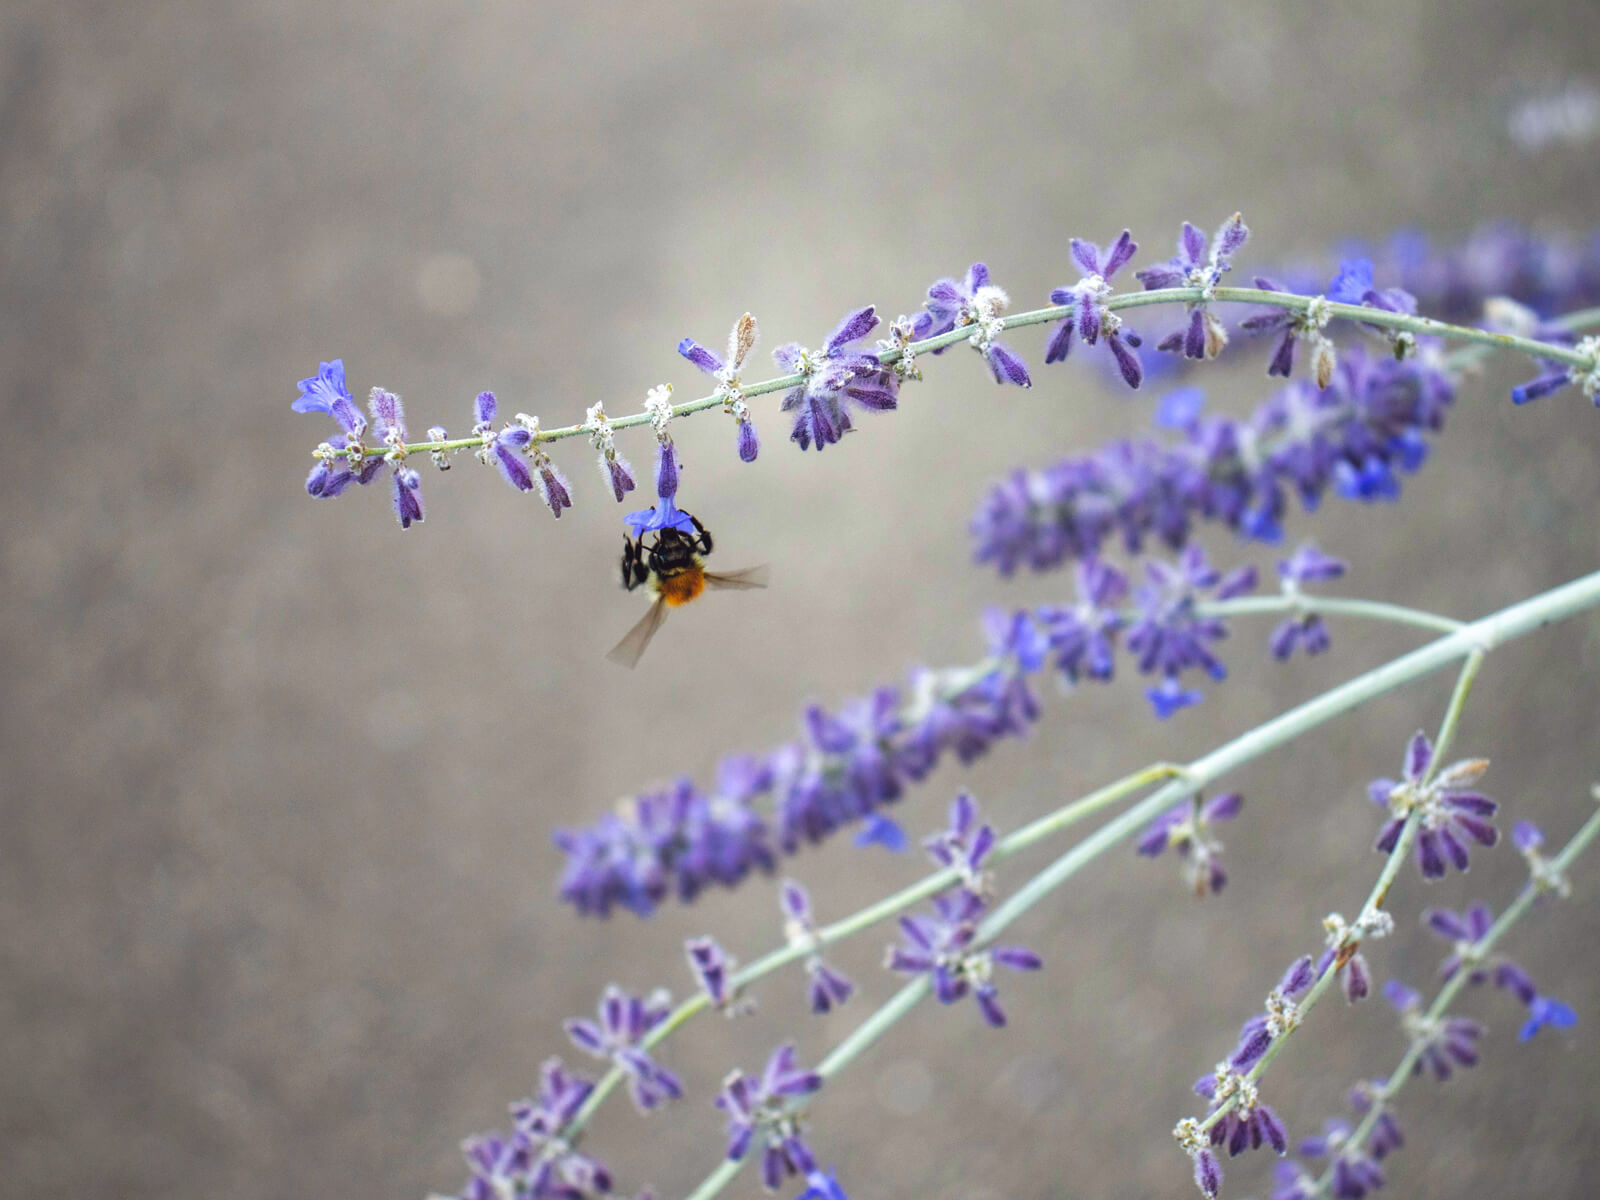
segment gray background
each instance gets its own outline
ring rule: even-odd
[[[7,451],[1,538],[0,1189],[10,1196],[415,1196],[460,1185],[459,1137],[495,1125],[606,982],[687,988],[681,939],[708,930],[747,960],[778,936],[771,881],[640,921],[580,922],[555,900],[551,828],[584,821],[639,786],[789,737],[802,701],[838,702],[921,663],[973,660],[981,607],[1062,597],[1065,576],[1006,584],[969,567],[966,519],[996,474],[1143,427],[1150,411],[1077,367],[1042,369],[1042,336],[1015,336],[1040,385],[1001,394],[963,352],[833,453],[795,454],[769,402],[757,405],[766,450],[747,468],[715,413],[680,428],[686,495],[719,536],[723,563],[771,562],[776,586],[680,613],[631,676],[600,660],[639,609],[614,586],[618,515],[579,445],[558,450],[579,504],[561,523],[469,461],[425,483],[428,523],[402,537],[379,489],[314,504],[300,486],[325,420],[291,415],[294,381],[342,354],[357,396],[379,382],[406,395],[413,425],[465,431],[477,389],[563,424],[598,397],[620,413],[666,378],[692,396],[701,380],[672,351],[686,332],[714,345],[747,307],[773,344],[816,340],[852,304],[911,311],[929,281],[983,256],[1024,306],[1072,277],[1065,243],[1131,226],[1158,258],[1185,216],[1207,226],[1241,207],[1257,233],[1245,261],[1264,266],[1413,223],[1452,236],[1496,216],[1574,230],[1596,225],[1594,144],[1524,155],[1504,135],[1508,99],[1594,68],[1600,11],[1587,4],[668,5],[11,3],[0,21],[0,358]],[[1019,929],[1050,961],[1046,974],[1005,981],[1012,1028],[990,1033],[970,1008],[919,1011],[818,1104],[812,1140],[857,1196],[1191,1196],[1186,1165],[1167,1132],[1285,962],[1316,944],[1325,912],[1354,910],[1377,868],[1363,781],[1393,771],[1405,736],[1440,717],[1447,678],[1386,699],[1240,774],[1249,816],[1229,836],[1234,883],[1221,901],[1194,904],[1170,867],[1114,856]],[[1595,567],[1595,415],[1572,394],[1514,413],[1503,396],[1526,365],[1504,364],[1469,386],[1448,434],[1399,509],[1329,508],[1291,528],[1358,560],[1349,591],[1473,616]],[[1574,900],[1516,933],[1514,953],[1584,1016],[1576,1033],[1516,1045],[1517,1010],[1492,994],[1468,1002],[1492,1024],[1484,1068],[1402,1099],[1410,1144],[1391,1164],[1397,1195],[1583,1195],[1596,1173],[1596,859],[1583,866]],[[1282,668],[1261,661],[1265,625],[1240,628],[1233,680],[1200,710],[1156,727],[1132,685],[1049,704],[1038,735],[969,771],[945,768],[901,809],[912,829],[935,826],[955,787],[971,786],[1003,828],[1155,757],[1185,758],[1417,641],[1412,635],[1339,627],[1330,657]],[[1600,651],[1592,618],[1496,653],[1465,723],[1461,749],[1493,757],[1492,791],[1563,838],[1587,810]],[[618,1102],[591,1143],[627,1184],[681,1195],[719,1155],[715,1081],[794,1031],[812,1061],[893,986],[875,970],[886,931],[838,953],[869,997],[822,1022],[801,1016],[795,978],[771,980],[755,1021],[692,1025],[664,1055],[693,1089],[689,1102],[646,1123]],[[1268,1096],[1298,1136],[1312,1133],[1352,1079],[1389,1069],[1402,1043],[1380,1001],[1349,1012],[1330,1003],[1269,1079]],[[1520,869],[1508,848],[1426,892],[1409,872],[1395,898],[1402,933],[1372,956],[1420,983],[1436,956],[1413,920],[1422,903],[1508,898]],[[794,864],[831,918],[921,868],[837,843]],[[1242,408],[1267,393],[1256,361],[1209,377],[1215,403]],[[1269,1190],[1259,1155],[1230,1171],[1229,1194]]]

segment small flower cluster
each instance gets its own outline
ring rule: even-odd
[[[1004,327],[1003,314],[1010,304],[1007,292],[991,283],[988,267],[982,262],[972,264],[962,282],[944,277],[930,286],[924,310],[911,323],[911,338],[921,341],[960,328],[973,328],[968,344],[985,357],[998,384],[1008,383],[1025,388],[1033,386],[1026,365],[1016,353],[995,339]]]
[[[1077,604],[986,615],[990,658],[973,670],[919,671],[905,690],[885,686],[832,712],[812,704],[804,711],[804,737],[761,756],[735,755],[722,762],[714,791],[702,791],[687,780],[632,798],[588,829],[558,831],[554,840],[569,856],[560,892],[583,913],[606,915],[617,906],[645,915],[670,894],[689,901],[708,885],[736,886],[753,870],[771,871],[778,852],[793,854],[802,844],[819,842],[844,826],[875,817],[950,754],[969,764],[1000,740],[1028,733],[1041,712],[1030,679],[1052,668],[1065,683],[1112,680],[1118,640],[1124,633],[1137,670],[1161,681],[1146,694],[1161,719],[1201,699],[1183,677],[1197,671],[1217,680],[1227,675],[1213,648],[1227,635],[1225,623],[1200,611],[1200,602],[1234,597],[1255,584],[1253,570],[1218,572],[1198,547],[1189,547],[1177,564],[1149,562],[1129,616],[1117,607],[1131,592],[1127,577],[1103,561],[1080,564]],[[755,803],[770,798],[772,818],[757,813]]]
[[[1158,343],[1157,350],[1181,353],[1190,360],[1216,358],[1227,344],[1228,335],[1221,321],[1208,307],[1212,292],[1232,265],[1231,258],[1247,241],[1249,233],[1241,214],[1236,213],[1219,228],[1208,249],[1206,235],[1189,222],[1184,222],[1178,241],[1178,254],[1166,263],[1136,272],[1146,290],[1188,286],[1202,288],[1202,300],[1188,302],[1189,319],[1186,326]]]
[[[1498,809],[1496,803],[1480,793],[1468,789],[1486,772],[1488,760],[1463,760],[1434,773],[1432,743],[1421,730],[1412,737],[1405,751],[1402,780],[1380,779],[1369,784],[1368,794],[1372,802],[1388,810],[1389,816],[1378,837],[1375,849],[1386,854],[1393,852],[1407,820],[1415,813],[1420,824],[1415,843],[1416,862],[1426,880],[1442,879],[1451,864],[1459,871],[1467,870],[1469,863],[1468,844],[1474,841],[1484,846],[1494,846],[1499,834],[1489,820]]]
[[[848,313],[817,351],[808,350],[793,342],[776,348],[772,356],[782,370],[803,376],[801,384],[787,393],[780,407],[795,416],[791,437],[803,450],[813,447],[820,451],[837,442],[853,427],[849,410],[851,403],[865,411],[886,411],[896,409],[900,376],[883,365],[877,355],[854,346],[880,324],[873,305]]]
[[[580,1018],[569,1019],[564,1026],[568,1036],[578,1048],[595,1057],[611,1061],[628,1075],[631,1098],[642,1113],[682,1096],[682,1085],[675,1074],[656,1063],[640,1045],[643,1038],[670,1015],[671,995],[659,989],[648,997],[632,996],[614,985],[606,989],[598,1005],[598,1023]]]
[[[1220,860],[1223,845],[1212,831],[1213,824],[1234,820],[1242,809],[1243,798],[1239,792],[1229,792],[1202,802],[1197,794],[1157,819],[1135,845],[1140,856],[1157,857],[1170,846],[1180,859],[1184,880],[1197,897],[1219,894],[1227,884],[1227,873]]]
[[[1176,550],[1186,545],[1197,520],[1215,521],[1246,537],[1271,542],[1279,540],[1290,494],[1312,511],[1330,490],[1345,498],[1371,502],[1399,497],[1399,473],[1415,471],[1426,458],[1428,435],[1438,431],[1455,396],[1455,382],[1428,352],[1406,361],[1372,357],[1357,345],[1342,355],[1327,389],[1308,381],[1293,381],[1244,419],[1203,415],[1193,402],[1163,408],[1158,415],[1176,429],[1176,441],[1120,440],[1099,450],[1035,470],[1018,470],[991,489],[972,521],[976,559],[1009,576],[1023,565],[1038,572],[1098,555],[1109,538],[1117,535],[1132,554],[1154,537]]]
[[[785,918],[785,935],[790,944],[810,950],[805,960],[810,1008],[813,1013],[825,1014],[844,1004],[854,992],[854,983],[823,961],[818,950],[817,931],[809,894],[803,886],[792,880],[784,880],[780,888],[780,902]]]
[[[952,803],[947,829],[926,840],[925,847],[934,864],[960,873],[958,886],[933,898],[933,912],[900,917],[902,941],[887,950],[884,965],[899,973],[928,976],[935,996],[941,1004],[951,1004],[971,993],[986,1023],[997,1028],[1006,1025],[1006,1015],[999,1002],[993,969],[999,965],[1015,971],[1039,970],[1043,962],[1035,952],[1021,946],[978,947],[978,926],[990,903],[990,883],[983,866],[996,841],[992,827],[978,822],[976,803],[964,792]]]
[[[727,1159],[740,1161],[759,1140],[762,1149],[762,1178],[767,1190],[776,1190],[787,1175],[815,1176],[819,1165],[802,1137],[800,1118],[792,1102],[817,1092],[824,1083],[821,1074],[799,1068],[793,1046],[785,1044],[774,1051],[760,1077],[752,1078],[737,1069],[726,1078],[715,1104],[727,1114]]]

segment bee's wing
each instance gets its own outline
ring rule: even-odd
[[[703,572],[707,587],[715,589],[732,589],[739,590],[767,588],[771,572],[766,564],[726,573]]]
[[[666,617],[667,607],[664,599],[658,598],[632,628],[606,656],[607,660],[632,670]]]

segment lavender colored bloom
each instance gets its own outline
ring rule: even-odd
[[[1205,298],[1185,304],[1190,316],[1186,326],[1161,341],[1157,350],[1179,352],[1192,359],[1215,358],[1227,344],[1226,328],[1209,310],[1210,291],[1230,268],[1232,255],[1243,246],[1250,235],[1241,215],[1236,213],[1218,229],[1208,252],[1206,235],[1186,221],[1179,235],[1177,255],[1166,263],[1146,268],[1136,273],[1146,290],[1189,286],[1203,289]]]
[[[1285,618],[1269,636],[1269,650],[1276,659],[1286,660],[1300,647],[1309,655],[1319,654],[1329,647],[1330,639],[1326,626],[1319,614],[1311,612],[1301,612]],[[1278,561],[1278,573],[1286,595],[1297,596],[1304,584],[1335,579],[1345,574],[1346,564],[1323,553],[1310,543],[1303,543],[1290,558]]]
[[[610,1060],[628,1075],[630,1094],[641,1113],[650,1111],[669,1099],[678,1099],[682,1094],[682,1084],[674,1074],[654,1061],[639,1045],[643,1038],[670,1015],[670,997],[662,990],[645,997],[632,996],[614,985],[606,987],[598,1006],[598,1022],[575,1018],[567,1020],[564,1026],[569,1037],[578,1048],[595,1057]]]
[[[1227,874],[1219,859],[1224,845],[1211,833],[1214,824],[1236,818],[1244,800],[1240,793],[1230,791],[1202,803],[1198,796],[1186,800],[1156,819],[1136,843],[1136,853],[1148,857],[1157,857],[1170,846],[1180,858],[1185,881],[1198,897],[1220,893],[1226,885]]]
[[[1350,498],[1379,501],[1399,494],[1398,474],[1420,467],[1429,435],[1439,429],[1454,397],[1454,383],[1429,355],[1400,362],[1373,358],[1356,345],[1343,354],[1326,391],[1302,381],[1290,384],[1245,419],[1197,416],[1176,431],[1177,441],[1125,440],[1036,471],[1017,471],[992,489],[972,523],[978,562],[991,562],[1006,576],[1022,565],[1042,572],[1067,560],[1095,557],[1109,537],[1119,536],[1130,551],[1138,552],[1152,536],[1177,549],[1187,544],[1195,520],[1212,520],[1252,538],[1277,540],[1291,495],[1311,510],[1331,488]]]
[[[696,533],[692,518],[686,513],[678,509],[671,497],[664,497],[654,506],[626,514],[624,521],[625,526],[632,531],[634,538],[641,537],[644,533],[669,528],[694,536]]]
[[[1542,1029],[1548,1027],[1557,1029],[1574,1027],[1577,1021],[1577,1014],[1572,1008],[1550,996],[1537,996],[1529,1006],[1530,1015],[1519,1031],[1519,1041],[1528,1042]]]
[[[1129,592],[1127,577],[1099,559],[1090,558],[1078,564],[1075,571],[1077,602],[1071,609],[1050,607],[1040,608],[1038,617],[1057,667],[1066,678],[1075,683],[1082,677],[1104,681],[1113,677],[1115,639],[1124,622],[1120,609]]]
[[[737,965],[714,939],[707,935],[687,940],[685,950],[691,968],[700,986],[706,993],[714,1006],[725,1011],[730,1011],[730,1004],[736,998],[731,980]]]
[[[1186,670],[1199,669],[1220,681],[1227,671],[1211,651],[1211,645],[1227,636],[1226,624],[1218,618],[1199,615],[1197,605],[1208,591],[1219,601],[1253,590],[1256,579],[1253,567],[1223,575],[1212,566],[1199,546],[1188,546],[1176,565],[1153,561],[1146,563],[1147,582],[1135,592],[1139,615],[1127,632],[1127,646],[1136,656],[1141,673],[1162,675],[1165,681],[1162,692],[1148,693],[1159,717],[1193,701],[1179,690],[1176,680]]]
[[[1433,756],[1431,741],[1420,730],[1411,740],[1405,752],[1402,780],[1378,779],[1368,786],[1371,801],[1386,808],[1390,815],[1379,836],[1375,848],[1386,855],[1395,848],[1407,819],[1416,812],[1421,825],[1415,841],[1416,860],[1425,879],[1443,878],[1450,864],[1462,872],[1468,868],[1468,845],[1472,840],[1489,847],[1498,841],[1498,832],[1490,821],[1498,807],[1493,800],[1468,788],[1487,770],[1487,760],[1461,760],[1435,774],[1430,772]]]
[[[1362,1147],[1351,1143],[1353,1131],[1348,1122],[1336,1119],[1327,1122],[1323,1136],[1304,1140],[1298,1150],[1303,1157],[1316,1158],[1329,1157],[1331,1161],[1334,1200],[1360,1200],[1383,1187],[1386,1180],[1374,1157]],[[1275,1199],[1292,1193],[1275,1193]]]
[[[1384,986],[1384,995],[1401,1016],[1406,1035],[1420,1051],[1412,1073],[1420,1075],[1425,1068],[1440,1082],[1448,1080],[1456,1068],[1469,1068],[1476,1065],[1480,1057],[1475,1044],[1485,1031],[1481,1024],[1468,1018],[1444,1016],[1430,1019],[1424,1012],[1420,993],[1395,979]],[[1384,1157],[1374,1147],[1374,1158]]]
[[[366,419],[359,410],[346,386],[343,359],[336,359],[329,362],[320,362],[318,374],[298,382],[299,395],[292,405],[292,410],[298,413],[322,412],[331,415],[346,434],[359,438],[367,427]]]
[[[701,370],[713,376],[718,381],[714,396],[722,399],[725,411],[735,418],[737,426],[737,446],[740,459],[746,463],[754,461],[758,455],[759,443],[746,400],[740,386],[740,375],[746,358],[755,345],[758,334],[755,319],[747,312],[735,324],[730,334],[726,359],[721,357],[687,336],[678,344],[678,352]]]
[[[986,1022],[997,1029],[1007,1024],[992,977],[996,964],[1017,971],[1039,970],[1043,962],[1036,953],[1023,947],[997,947],[990,951],[973,948],[985,902],[975,893],[964,888],[934,898],[934,913],[900,917],[903,942],[889,948],[885,965],[900,973],[929,975],[935,996],[941,1004],[952,1004],[971,992]]]
[[[863,848],[874,845],[878,845],[894,853],[904,852],[909,847],[909,841],[902,827],[892,817],[879,813],[870,815],[863,822],[862,827],[854,839],[855,846]]]
[[[1114,290],[1109,281],[1135,254],[1137,247],[1128,230],[1124,230],[1117,241],[1105,252],[1095,244],[1074,238],[1071,242],[1072,256],[1083,276],[1077,284],[1052,290],[1050,297],[1053,304],[1065,306],[1071,310],[1053,333],[1046,352],[1046,364],[1065,360],[1070,354],[1075,333],[1092,346],[1103,336],[1125,382],[1132,388],[1138,388],[1143,378],[1143,369],[1135,350],[1142,341],[1106,304]]]
[[[1375,1108],[1379,1111],[1365,1144],[1373,1159],[1380,1161],[1395,1150],[1403,1146],[1405,1140],[1401,1129],[1390,1108],[1384,1080],[1360,1081],[1352,1087],[1347,1098],[1352,1109],[1363,1119]]]
[[[1253,1084],[1248,1083],[1236,1069],[1224,1066],[1215,1074],[1202,1077],[1194,1085],[1193,1091],[1209,1101],[1211,1113],[1239,1097],[1226,1114],[1211,1127],[1209,1135],[1212,1146],[1226,1147],[1231,1158],[1248,1149],[1258,1149],[1265,1143],[1282,1156],[1288,1150],[1288,1136],[1285,1127],[1270,1106],[1260,1103]]]
[[[393,505],[402,530],[423,521],[424,513],[420,490],[420,476],[415,470],[405,466],[407,433],[402,402],[398,395],[375,387],[369,396],[369,407],[373,418],[374,432],[389,449],[383,459],[392,465]]]
[[[728,1076],[715,1103],[727,1115],[728,1159],[741,1160],[759,1142],[763,1156],[763,1180],[767,1190],[776,1190],[786,1175],[808,1176],[817,1170],[816,1160],[802,1138],[799,1114],[795,1102],[818,1091],[824,1082],[819,1074],[798,1067],[793,1046],[785,1044],[773,1052],[760,1079],[753,1079],[736,1070]]]
[[[605,1165],[574,1150],[560,1135],[592,1091],[593,1082],[567,1071],[557,1057],[545,1062],[537,1095],[512,1104],[513,1130],[509,1135],[496,1133],[469,1137],[462,1146],[471,1177],[460,1195],[463,1200],[498,1200],[507,1195],[524,1195],[538,1200],[610,1194],[614,1183]]]
[[[1210,1149],[1201,1149],[1192,1156],[1193,1171],[1195,1183],[1205,1196],[1214,1199],[1219,1193],[1222,1180],[1222,1172],[1218,1160]]]
[[[381,457],[363,457],[357,469],[351,470],[349,458],[341,454],[328,453],[319,457],[306,481],[306,491],[312,496],[318,498],[335,498],[353,484],[360,486],[370,483],[385,464]],[[352,445],[359,446],[360,442],[343,434],[331,436],[324,444],[330,452],[343,451]]]
[[[785,917],[785,934],[789,944],[808,947],[813,951],[806,958],[809,1000],[812,1013],[824,1014],[844,1004],[854,992],[854,983],[824,962],[817,950],[820,946],[809,895],[802,885],[793,880],[784,880],[780,888],[780,901]]]
[[[912,326],[912,336],[919,341],[960,328],[972,327],[968,342],[988,363],[998,385],[1008,383],[1025,388],[1031,387],[1031,380],[1024,362],[1015,352],[994,339],[1004,327],[1003,314],[1009,306],[1009,298],[1003,290],[991,283],[987,266],[981,262],[972,264],[963,281],[943,277],[930,286],[924,312],[918,315]]]
[[[925,839],[923,845],[931,860],[939,867],[956,870],[960,875],[963,887],[981,899],[987,895],[989,884],[982,866],[997,842],[992,826],[978,823],[977,804],[970,794],[964,792],[957,795],[950,807],[948,827]]]
[[[791,437],[803,450],[815,445],[818,450],[837,442],[852,426],[848,406],[850,402],[867,411],[888,411],[897,407],[898,375],[884,367],[876,355],[852,346],[880,323],[872,305],[848,314],[818,351],[809,351],[792,342],[774,350],[774,359],[784,371],[805,376],[800,385],[785,395],[781,409],[796,416]]]
[[[1493,925],[1493,910],[1481,903],[1473,903],[1461,912],[1439,908],[1428,908],[1422,915],[1423,923],[1433,934],[1451,945],[1451,952],[1441,964],[1439,975],[1447,981],[1466,968],[1468,984],[1476,986],[1492,979],[1495,986],[1508,991],[1526,1005],[1531,1005],[1539,993],[1531,978],[1519,964],[1504,955],[1485,956],[1479,947]]]
[[[1229,1057],[1227,1065],[1235,1072],[1247,1072],[1263,1057],[1275,1039],[1294,1027],[1299,1019],[1298,1005],[1316,981],[1319,974],[1309,955],[1294,961],[1268,996],[1264,1012],[1251,1017],[1243,1024],[1234,1050]]]
[[[1515,823],[1512,832],[1512,844],[1522,853],[1526,855],[1538,850],[1543,846],[1545,839],[1541,829],[1535,824],[1524,820]]]
[[[806,1175],[807,1189],[795,1200],[850,1200],[837,1180],[831,1168],[826,1173],[816,1168]]]

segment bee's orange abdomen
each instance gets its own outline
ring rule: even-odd
[[[670,607],[678,607],[695,599],[704,591],[705,583],[703,570],[698,564],[659,579],[658,590],[663,601]]]

